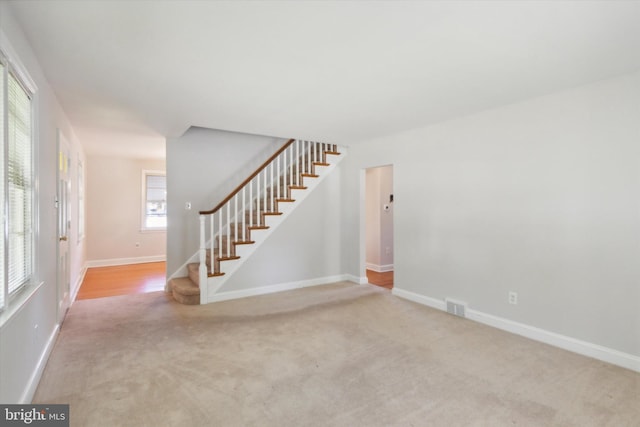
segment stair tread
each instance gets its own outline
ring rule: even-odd
[[[200,295],[200,289],[192,280],[187,277],[182,277],[176,278],[171,279],[171,287],[173,291],[182,295]]]

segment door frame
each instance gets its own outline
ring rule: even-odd
[[[367,189],[367,170],[370,169],[385,167],[391,167],[392,169],[394,194],[395,192],[395,168],[393,163],[387,163],[385,164],[380,164],[367,166],[360,169],[359,184],[359,237],[359,273],[360,271],[359,283],[364,284],[368,283],[366,272],[367,268],[366,256],[367,248]],[[392,244],[391,242],[394,260],[394,271],[396,258],[395,249],[395,214],[393,224],[394,236]]]
[[[56,197],[55,201],[56,207],[56,278],[57,300],[57,321],[61,325],[71,304],[71,255],[72,249],[71,240],[71,165],[71,152],[69,140],[64,135],[61,130],[57,128],[56,137]],[[65,179],[64,185],[60,182]]]

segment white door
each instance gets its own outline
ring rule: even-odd
[[[71,226],[69,214],[70,212],[70,151],[68,142],[62,133],[58,130],[57,146],[58,150],[57,181],[57,197],[56,201],[58,221],[58,250],[57,283],[58,305],[58,322],[62,323],[67,310],[70,304],[70,259],[69,255],[70,239],[70,230]]]

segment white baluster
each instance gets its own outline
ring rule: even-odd
[[[244,209],[245,203],[245,198],[246,192],[245,194],[246,185],[242,190],[241,214],[242,237],[242,241],[246,241],[245,234],[246,226],[245,221],[246,223],[245,216],[245,207]]]
[[[235,228],[233,236],[234,236],[234,240],[238,240],[238,224],[237,220],[238,216],[238,196],[237,194],[233,197],[234,203],[234,228]]]
[[[230,212],[230,202],[227,202],[226,207],[227,205],[227,222],[226,220],[227,226],[227,242],[226,240],[227,248],[227,257],[231,256],[230,250],[231,232],[231,228],[230,217],[231,219]]]
[[[293,163],[294,146],[290,146],[289,149],[289,153],[290,159],[289,166],[290,174],[289,185],[294,185],[293,174],[293,167],[294,161]]]
[[[254,180],[252,179],[249,184],[249,226],[252,227],[253,225],[253,195],[253,190],[252,192],[253,186],[253,182]]]
[[[265,168],[263,176],[263,186],[262,190],[263,198],[263,203],[262,208],[263,212],[266,212],[267,208],[267,190],[266,192],[267,184],[267,169]]]
[[[222,250],[223,227],[223,219],[222,221],[223,213],[222,208],[217,212],[218,218],[218,258],[222,258],[223,255]]]
[[[285,191],[285,198],[289,198],[288,192],[287,181],[288,175],[289,175],[287,167],[288,154],[286,150],[283,154],[283,180],[283,184],[282,184]]]
[[[310,157],[310,173],[312,173],[313,169],[313,163],[315,160],[315,154],[316,156],[315,149],[315,143],[314,141],[310,141],[311,156]]]
[[[299,167],[300,163],[300,141],[296,139],[296,185],[301,185],[299,184],[300,180],[300,172],[301,172]]]
[[[275,202],[273,183],[273,178],[274,167],[272,162],[269,166],[267,166],[270,171],[270,181],[269,185],[270,189],[270,203],[271,201],[270,208],[271,212],[275,212],[274,205],[274,200]]]
[[[207,302],[207,281],[206,258],[206,233],[205,229],[206,225],[204,215],[200,215],[200,240],[199,257],[200,261],[199,270],[199,278],[201,285],[201,290],[200,303],[202,304]]]
[[[209,253],[211,265],[211,270],[210,270],[213,274],[213,263],[215,252],[214,254],[215,248],[215,227],[214,214],[209,215],[210,223],[210,249]]]
[[[280,184],[280,157],[279,155],[276,159],[276,165],[277,169],[276,178],[276,183],[277,191],[276,191],[278,200],[280,197],[281,199],[281,194],[280,189],[281,185]]]

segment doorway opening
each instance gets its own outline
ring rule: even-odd
[[[392,290],[394,281],[394,248],[393,243],[394,239],[393,214],[393,165],[374,167],[366,169],[365,175],[365,258],[367,279],[369,283],[387,288]]]

